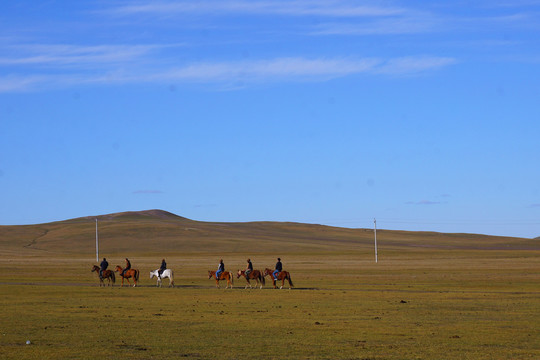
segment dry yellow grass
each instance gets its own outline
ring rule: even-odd
[[[98,278],[89,270],[95,261],[93,229],[96,223],[90,219],[23,227],[0,227],[0,343],[1,357],[8,359],[55,358],[59,359],[124,358],[139,359],[162,358],[236,359],[249,357],[261,359],[540,359],[540,255],[537,240],[431,233],[379,232],[379,263],[375,264],[370,230],[328,228],[315,225],[266,223],[228,224],[199,223],[161,213],[129,214],[100,219],[102,251],[112,266],[120,264],[127,255],[141,272],[141,288],[97,288]],[[257,268],[272,267],[277,256],[281,257],[295,284],[293,291],[270,289],[269,283],[264,290],[243,290],[245,281],[236,278],[234,290],[215,289],[213,281],[207,279],[207,270],[216,269],[219,258],[224,258],[228,270],[242,269],[248,256]],[[155,289],[155,280],[149,280],[149,271],[158,267],[163,256],[175,272],[177,288]]]

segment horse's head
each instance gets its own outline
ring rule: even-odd
[[[268,268],[265,268],[264,272],[264,276],[270,275],[272,272],[273,271]]]
[[[212,277],[214,273],[212,271],[208,271],[208,275],[209,275],[208,279],[212,279],[210,278]]]
[[[100,268],[98,266],[94,265],[93,266],[91,272],[97,271],[96,272],[100,270]]]
[[[152,279],[155,275],[155,271],[150,271],[150,279]]]
[[[117,265],[115,268],[116,273],[117,272],[122,271],[122,268],[121,267]]]
[[[238,270],[237,274],[237,278],[240,278],[240,276],[244,275],[245,271],[241,270]]]

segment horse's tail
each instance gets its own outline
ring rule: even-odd
[[[170,282],[173,287],[174,287],[174,278],[173,271],[169,269],[170,277]]]
[[[115,281],[115,276],[114,272],[111,271],[110,273],[111,275],[112,282],[114,285]]]
[[[134,277],[136,281],[139,281],[139,271],[137,268],[135,271],[135,275]]]
[[[233,272],[229,272],[229,276],[231,281],[231,284],[234,284],[234,277],[232,273]]]
[[[291,273],[287,273],[287,278],[289,283],[291,287],[295,287],[294,286],[292,282],[292,280],[290,274]]]
[[[262,284],[265,285],[265,275],[264,277],[263,273],[259,272],[259,278]]]

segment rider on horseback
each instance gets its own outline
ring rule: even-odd
[[[247,259],[247,266],[245,272],[246,279],[247,278],[249,278],[249,274],[253,271],[253,267],[252,263],[250,259]]]
[[[126,271],[131,269],[131,264],[129,260],[127,259],[129,258],[125,258],[126,263],[126,267],[123,270],[121,274],[122,277],[124,275]]]
[[[100,270],[99,275],[101,279],[103,274],[103,273],[106,269],[107,270],[108,265],[109,265],[105,258],[103,258],[103,260],[100,264]]]
[[[223,262],[223,259],[220,259],[220,262],[218,266],[218,269],[215,274],[216,279],[220,279],[219,278],[221,274],[225,269],[225,266]]]
[[[281,259],[279,258],[277,258],[278,262],[276,263],[274,272],[273,273],[274,280],[278,281],[277,277],[277,274],[282,271],[282,266]]]
[[[162,259],[162,261],[160,269],[158,271],[158,278],[161,279],[161,275],[166,268],[167,268],[167,263],[166,265],[165,259]]]

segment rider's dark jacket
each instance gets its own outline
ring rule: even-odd
[[[281,261],[279,261],[276,263],[275,270],[276,270],[281,272],[282,270],[282,265]]]
[[[164,271],[167,267],[165,260],[164,262],[163,260],[161,266],[159,270],[162,271]]]
[[[225,267],[224,263],[222,261],[219,265],[218,271],[224,271]]]
[[[102,271],[106,270],[109,264],[108,263],[106,260],[103,260],[100,264],[100,268]]]
[[[248,270],[252,270],[251,271],[253,270],[253,266],[251,261],[249,261],[248,264]]]

